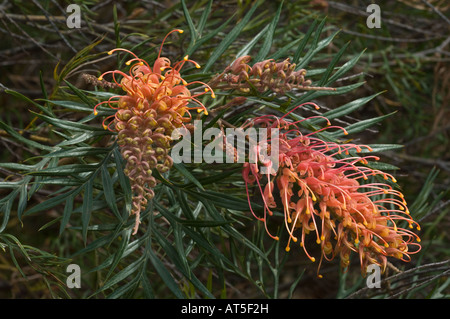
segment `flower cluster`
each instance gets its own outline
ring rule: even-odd
[[[395,189],[384,180],[390,179],[396,182],[393,176],[378,170],[355,164],[360,163],[367,164],[369,160],[378,160],[377,156],[350,156],[350,152],[372,151],[369,146],[360,146],[353,144],[341,144],[324,141],[314,136],[317,132],[302,134],[297,124],[301,121],[293,122],[285,119],[289,113],[280,118],[266,115],[253,120],[250,125],[261,125],[270,129],[276,128],[280,130],[277,142],[279,146],[279,165],[277,170],[273,170],[264,175],[260,173],[261,166],[257,163],[245,163],[243,170],[243,178],[245,182],[250,205],[249,186],[256,183],[261,193],[264,204],[264,216],[259,218],[252,209],[254,216],[265,223],[267,231],[271,237],[278,240],[278,236],[273,236],[267,227],[268,217],[273,215],[273,210],[280,202],[284,213],[284,220],[289,239],[285,250],[290,251],[291,242],[298,242],[312,262],[316,260],[308,251],[305,244],[305,236],[310,233],[315,234],[316,242],[320,245],[321,253],[318,273],[323,259],[330,260],[339,254],[342,268],[348,268],[351,252],[358,253],[363,274],[369,264],[377,264],[384,270],[389,256],[406,261],[410,261],[410,255],[420,250],[420,239],[411,229],[415,226],[420,229],[419,225],[411,218],[405,201],[401,192]],[[367,180],[372,176],[381,176],[383,181],[363,184],[360,180]],[[402,223],[408,225],[410,229],[402,228]],[[414,245],[419,249],[410,251]],[[263,165],[271,165],[266,161]]]
[[[161,57],[161,50],[165,40],[170,33],[177,31],[181,33],[183,31],[178,29],[170,32],[163,41],[159,54],[152,67],[148,63],[131,52],[120,48],[112,50],[108,54],[118,51],[124,51],[135,57],[125,63],[131,65],[129,75],[119,70],[107,71],[97,79],[101,82],[106,74],[112,74],[114,82],[128,94],[121,96],[114,96],[109,99],[96,105],[93,113],[97,114],[97,107],[104,103],[117,110],[110,123],[106,124],[108,117],[103,122],[104,128],[118,133],[117,143],[126,162],[125,173],[130,179],[133,196],[132,213],[137,216],[134,230],[136,234],[140,221],[140,212],[145,208],[148,201],[154,197],[153,189],[158,182],[152,174],[154,169],[162,173],[166,172],[172,167],[173,163],[169,153],[172,141],[171,136],[173,131],[181,127],[187,122],[191,121],[190,109],[196,109],[207,114],[207,110],[197,97],[210,91],[213,98],[215,93],[205,84],[197,81],[188,83],[181,77],[180,70],[186,62],[192,62],[197,68],[201,67],[194,61],[190,60],[187,57],[171,66],[171,61],[165,57]],[[205,86],[205,90],[198,94],[192,94],[188,87],[192,84],[200,84]],[[198,105],[192,106],[187,104],[192,100]],[[116,81],[116,76],[122,76],[120,82]]]
[[[260,92],[264,92],[270,89],[273,92],[282,94],[295,88],[303,90],[335,90],[334,88],[320,87],[315,87],[311,86],[311,80],[305,80],[306,72],[305,68],[296,71],[296,63],[289,63],[289,58],[281,62],[276,62],[272,59],[262,61],[255,63],[252,67],[248,64],[251,60],[251,56],[243,56],[236,59],[230,66],[226,68],[222,76],[218,80],[221,89],[238,89],[242,92],[247,93],[253,88]]]

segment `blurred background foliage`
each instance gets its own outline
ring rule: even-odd
[[[281,57],[292,55],[310,30],[317,30],[323,20],[320,39],[332,38],[324,48],[314,53],[307,66],[311,76],[319,79],[338,54],[342,54],[340,65],[360,56],[350,71],[335,82],[334,87],[362,82],[347,94],[318,96],[317,101],[325,113],[355,100],[382,92],[353,112],[332,121],[344,126],[392,113],[389,117],[358,134],[358,142],[365,144],[403,144],[403,148],[381,153],[382,161],[399,167],[396,177],[415,217],[421,224],[422,251],[408,264],[394,261],[384,276],[382,289],[366,289],[357,263],[345,274],[340,273],[337,260],[323,265],[324,279],[316,279],[316,265],[311,265],[299,249],[286,254],[283,248],[267,239],[260,224],[241,212],[243,203],[231,197],[216,198],[221,185],[204,179],[208,192],[194,191],[188,194],[199,199],[194,207],[182,188],[161,187],[165,200],[155,204],[169,226],[154,222],[143,237],[134,238],[125,230],[114,232],[107,228],[116,221],[108,214],[93,216],[86,233],[77,219],[66,230],[60,231],[61,215],[66,206],[60,205],[18,218],[19,207],[11,204],[8,222],[0,236],[0,298],[17,298],[191,297],[244,298],[260,297],[299,298],[443,298],[449,295],[449,249],[450,121],[450,25],[448,0],[380,1],[382,24],[380,30],[366,27],[368,1],[285,0],[280,9],[281,1],[264,1],[249,15],[256,2],[248,0],[234,1],[95,1],[16,0],[0,2],[0,98],[1,120],[20,136],[43,145],[55,145],[62,137],[32,112],[40,112],[31,100],[49,105],[47,100],[76,102],[88,98],[84,90],[94,89],[82,76],[117,68],[122,62],[104,54],[117,46],[131,48],[151,61],[164,35],[174,28],[185,29],[185,34],[167,43],[164,50],[166,56],[176,59],[187,53],[205,68],[200,75],[191,75],[204,80],[223,70],[241,50],[260,34],[262,38],[254,47],[271,54]],[[2,163],[36,164],[41,151],[23,143],[2,127],[0,138]],[[179,200],[184,214],[219,214],[217,219],[206,220],[204,225],[177,224],[178,218],[167,208]],[[65,267],[73,261],[83,268],[82,289],[67,289]],[[66,7],[72,3],[79,4],[82,10],[81,29],[68,29]],[[34,189],[28,206],[39,205],[60,188],[51,186]],[[85,118],[80,109],[64,109],[69,103],[61,103],[57,115],[74,122]],[[227,45],[222,55],[209,63],[223,40],[243,21],[237,37]],[[1,182],[13,181],[22,176],[13,166],[3,165],[0,169]],[[239,171],[216,167],[216,171],[230,177],[229,184],[238,186]],[[109,144],[111,136],[105,133],[95,141],[100,148]],[[183,182],[188,176],[182,170],[173,172],[171,180]],[[229,210],[224,218],[210,203],[218,203]],[[80,196],[72,201],[76,207],[85,204]],[[305,44],[304,53],[315,46],[312,40]],[[0,188],[0,197],[7,198],[8,190]],[[315,110],[305,110],[302,116],[313,115]],[[70,165],[73,158],[59,158]],[[264,42],[267,34],[271,35],[271,42]]]

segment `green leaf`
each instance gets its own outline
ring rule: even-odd
[[[102,130],[104,131],[98,131],[84,132],[75,134],[70,138],[66,136],[67,140],[62,142],[57,145],[59,147],[67,146],[81,143],[86,141],[91,138],[114,134],[107,130]]]
[[[359,60],[365,51],[364,49],[360,54],[354,57],[341,66],[337,72],[331,76],[327,82],[327,84],[330,84],[336,81],[337,80],[354,66]]]
[[[50,116],[54,116],[54,115],[51,111],[37,103],[33,101],[27,97],[20,93],[12,90],[7,89],[4,92],[12,95],[24,101],[33,105],[43,112],[44,113]]]
[[[73,92],[87,105],[90,106],[91,110],[93,110],[94,106],[93,101],[92,101],[79,89],[66,80],[64,80],[64,81]]]
[[[310,49],[306,54],[299,62],[299,63],[296,68],[296,70],[298,70],[302,68],[306,68],[310,61],[312,60],[316,53],[328,46],[332,41],[334,38],[338,33],[338,31],[337,31],[332,34],[318,43],[314,43]]]
[[[71,131],[89,132],[90,131],[102,131],[100,132],[106,131],[101,127],[97,127],[67,120],[58,119],[43,115],[35,113],[36,116],[50,124],[51,124],[57,127]]]
[[[348,103],[337,108],[327,112],[323,114],[323,116],[331,120],[332,119],[339,118],[355,111],[361,107],[366,104],[374,98],[382,93],[383,92],[379,92],[372,95],[354,100]]]
[[[393,114],[397,112],[393,112],[393,113],[365,120],[363,120],[345,127],[345,129],[348,133],[349,134],[357,133],[362,131],[382,121],[386,118],[393,115]],[[346,135],[342,132],[344,131],[340,130],[332,133],[330,134],[334,137],[338,137]]]
[[[42,150],[49,151],[53,150],[53,147],[44,145],[31,140],[27,139],[20,134],[18,133],[12,128],[8,125],[1,121],[0,122],[0,128],[4,129],[8,134],[9,135],[18,141],[28,146]]]
[[[93,108],[83,103],[78,102],[74,101],[58,100],[54,100],[42,99],[42,101],[45,101],[52,104],[63,107],[64,109],[77,111],[93,113]]]
[[[102,165],[101,168],[101,175],[102,179],[103,191],[106,201],[108,205],[113,212],[116,217],[120,220],[122,220],[121,216],[118,209],[116,202],[115,192],[113,187],[113,183],[110,175],[106,167],[106,165]]]
[[[40,176],[64,176],[73,175],[79,173],[84,173],[96,170],[99,166],[99,164],[70,164],[54,167],[46,168],[41,170],[35,171],[28,173],[29,175]]]
[[[79,188],[74,188],[70,190],[65,193],[61,194],[46,200],[36,205],[27,211],[25,212],[25,216],[29,215],[52,208],[65,201],[70,196],[78,194],[81,190],[80,186]]]
[[[207,19],[211,11],[213,0],[209,0],[206,6],[202,7],[203,12],[198,24],[197,29],[198,34],[200,35],[202,34],[207,21]]]
[[[381,162],[369,161],[367,165],[366,166],[370,167],[370,168],[378,170],[383,171],[400,170],[399,169],[397,166],[390,164]]]
[[[90,156],[99,155],[103,155],[112,150],[108,148],[99,148],[87,146],[88,147],[79,147],[67,149],[58,150],[45,155],[43,156],[46,157],[55,157],[59,158],[76,157]]]
[[[372,148],[372,152],[370,151],[366,148],[362,148],[361,152],[358,154],[383,152],[396,149],[402,148],[405,146],[398,144],[370,144],[366,146],[368,146]]]
[[[198,187],[202,190],[204,190],[204,189],[201,183],[188,171],[182,163],[174,163],[173,166],[176,170],[178,170],[181,174]]]
[[[267,56],[272,46],[273,39],[279,19],[284,0],[282,0],[275,15],[273,19],[269,25],[269,27],[266,33],[265,34],[265,39],[263,44],[260,50],[255,58],[255,61],[260,61],[264,60]]]
[[[3,216],[2,223],[0,226],[0,234],[5,229],[9,220],[10,215],[13,203],[18,193],[18,190],[16,189],[0,201],[0,212],[3,212]]]
[[[130,242],[132,228],[129,229],[125,229],[120,233],[122,233],[119,246],[117,250],[115,250],[111,264],[110,269],[107,275],[105,280],[110,277],[110,276],[115,268],[116,268],[120,261],[124,256],[124,254]]]
[[[181,299],[185,298],[185,297],[179,288],[177,284],[170,273],[161,261],[155,254],[151,249],[151,247],[147,247],[146,252],[149,258],[155,269],[158,273],[166,285],[174,294],[177,298]]]
[[[73,204],[75,197],[74,195],[70,195],[66,200],[66,201],[62,217],[60,226],[59,233],[61,235],[69,221],[73,210]]]
[[[236,58],[238,58],[249,54],[250,50],[252,49],[262,36],[264,36],[268,30],[270,25],[268,25],[262,29],[252,40],[248,41],[248,43],[237,53]]]
[[[247,199],[243,199],[232,196],[222,193],[207,190],[201,193],[196,192],[191,190],[186,190],[186,192],[199,200],[207,199],[207,200],[212,202],[216,205],[220,207],[241,211],[245,211],[249,210],[248,202]],[[257,207],[257,205],[254,206]]]
[[[251,8],[238,24],[230,31],[222,41],[216,48],[211,55],[203,71],[203,73],[207,72],[210,68],[220,57],[225,51],[241,33],[244,27],[246,26],[252,15],[261,2],[259,0],[258,2],[251,7]]]
[[[181,0],[181,3],[185,19],[188,25],[189,30],[191,39],[189,44],[188,49],[194,45],[198,37],[198,33],[194,25],[188,9],[186,5],[185,0]]]
[[[317,97],[328,96],[341,95],[350,92],[359,87],[365,84],[365,82],[358,82],[360,83],[355,83],[350,85],[339,87],[334,91],[322,90],[324,91],[309,91],[305,94],[297,98],[293,97],[296,99],[292,101],[288,109],[286,110],[289,110],[301,104],[319,98]]]
[[[22,187],[19,189],[20,191],[18,206],[17,211],[17,216],[19,220],[21,220],[23,213],[26,208],[28,200],[27,184],[25,183],[23,183]]]
[[[346,43],[346,44],[342,46],[340,50],[335,54],[332,60],[329,64],[324,74],[318,84],[318,86],[325,86],[329,77],[334,69],[335,66],[342,56],[347,48],[349,44],[349,42]]]
[[[87,239],[87,234],[89,222],[91,217],[93,202],[93,180],[94,176],[91,176],[88,180],[84,188],[83,200],[82,209],[82,236],[85,243],[86,243]],[[95,175],[95,173],[92,174]]]
[[[118,148],[117,144],[114,149],[114,158],[116,166],[116,171],[118,176],[119,182],[123,191],[125,202],[125,207],[127,212],[131,211],[132,200],[132,196],[131,187],[129,179],[125,174],[123,170],[124,168],[122,162],[122,157]]]
[[[95,293],[98,293],[104,291],[112,287],[128,277],[140,269],[142,269],[142,264],[144,263],[146,254],[143,254],[136,260],[123,269],[106,282],[100,290]]]
[[[317,20],[315,19],[312,23],[307,32],[302,39],[301,43],[300,43],[295,52],[293,57],[292,62],[293,63],[297,64],[300,59],[302,53],[313,32],[317,24]]]

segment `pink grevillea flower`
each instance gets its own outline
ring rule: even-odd
[[[97,115],[97,107],[102,104],[107,104],[118,112],[103,121],[103,128],[119,133],[117,143],[126,162],[125,173],[129,177],[133,194],[132,213],[137,216],[133,233],[137,232],[140,221],[140,212],[145,208],[148,201],[154,197],[153,189],[157,183],[156,179],[152,176],[152,172],[155,168],[161,173],[167,172],[171,167],[173,163],[169,155],[172,132],[192,120],[189,110],[196,109],[207,114],[207,108],[196,98],[209,91],[214,99],[214,94],[209,86],[201,82],[196,81],[188,83],[181,77],[180,70],[186,62],[193,63],[196,67],[201,68],[198,64],[187,57],[173,65],[169,59],[161,56],[162,47],[167,36],[174,32],[183,32],[177,29],[170,32],[164,39],[157,58],[152,67],[144,60],[127,50],[119,48],[109,51],[108,55],[120,50],[126,52],[134,57],[125,64],[131,66],[128,74],[118,70],[105,72],[97,79],[101,81],[105,75],[111,74],[115,84],[123,89],[128,94],[121,96],[113,96],[109,100],[97,104],[93,112]],[[197,94],[192,94],[188,87],[193,84],[200,84],[205,86],[205,90]],[[196,102],[196,106],[187,106],[190,101]],[[106,124],[110,117],[114,120]],[[117,81],[119,75],[121,80]]]
[[[350,253],[358,253],[363,275],[368,264],[378,264],[384,272],[388,256],[409,262],[411,254],[417,253],[420,249],[420,238],[411,230],[415,225],[419,231],[419,226],[411,217],[402,193],[384,181],[390,180],[397,182],[393,176],[378,170],[355,164],[360,163],[367,164],[369,160],[379,160],[376,156],[349,157],[350,151],[361,152],[363,148],[372,151],[369,146],[363,146],[326,142],[316,137],[315,132],[303,135],[297,124],[302,121],[291,122],[286,119],[287,114],[280,118],[268,115],[256,118],[245,125],[280,129],[278,137],[279,153],[279,165],[277,170],[273,170],[266,174],[261,174],[261,165],[271,165],[265,158],[264,164],[252,163],[244,163],[243,172],[250,208],[254,216],[265,224],[268,233],[274,240],[279,238],[271,234],[267,226],[274,209],[281,205],[284,215],[284,224],[289,237],[286,248],[289,252],[292,242],[299,243],[310,260],[317,260],[307,251],[305,236],[313,233],[321,250],[318,274],[323,259],[332,260],[336,255],[340,255],[341,265],[345,270],[349,264]],[[255,185],[260,191],[264,205],[264,215],[259,216],[253,211],[249,194],[249,185]],[[371,176],[380,176],[383,182],[363,183]],[[403,222],[409,229],[400,227]]]

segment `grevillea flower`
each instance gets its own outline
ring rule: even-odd
[[[321,253],[318,273],[323,259],[332,260],[336,255],[340,256],[341,266],[346,269],[352,252],[358,253],[363,275],[368,264],[378,264],[384,272],[388,256],[406,261],[410,261],[410,255],[420,251],[420,238],[410,230],[416,226],[419,231],[419,226],[411,217],[402,193],[384,181],[390,179],[395,183],[395,178],[391,175],[356,163],[368,164],[368,160],[378,160],[377,156],[349,156],[350,151],[361,152],[363,148],[372,152],[370,146],[363,146],[326,142],[314,136],[317,132],[302,134],[297,124],[302,121],[293,122],[286,119],[287,114],[280,118],[268,115],[257,118],[246,124],[248,126],[262,126],[271,129],[276,128],[280,130],[278,137],[279,153],[279,163],[278,170],[273,170],[264,175],[260,173],[261,165],[271,165],[267,161],[263,164],[245,162],[243,172],[250,208],[255,217],[265,223],[268,234],[273,238],[279,240],[268,229],[267,224],[275,209],[281,204],[284,215],[285,227],[289,237],[286,248],[288,252],[292,243],[298,242],[310,260],[314,262],[315,258],[307,250],[305,236],[313,233],[321,249]],[[264,216],[257,216],[251,207],[249,185],[254,185],[260,189],[264,206]],[[382,182],[362,183],[363,180],[368,180],[370,176],[382,176]],[[402,223],[409,226],[409,230],[401,227]]]
[[[304,68],[296,71],[296,63],[289,63],[289,58],[280,62],[276,62],[272,59],[268,59],[263,61],[258,62],[251,66],[247,63],[251,60],[251,56],[243,56],[236,59],[222,74],[212,81],[218,87],[224,89],[237,89],[244,93],[249,92],[252,87],[260,92],[264,92],[270,90],[276,93],[283,93],[291,90],[295,88],[303,90],[336,90],[335,88],[321,87],[311,87],[311,80],[304,80],[307,72]]]
[[[112,54],[117,51],[124,51],[134,57],[125,63],[131,66],[128,74],[118,70],[105,72],[97,79],[102,82],[104,75],[111,74],[115,84],[123,89],[128,94],[121,96],[114,96],[109,99],[96,105],[93,113],[97,115],[97,107],[102,104],[107,104],[118,112],[103,121],[103,127],[118,133],[117,143],[126,162],[124,171],[130,180],[133,195],[132,214],[137,215],[133,233],[137,232],[140,221],[140,212],[145,208],[148,201],[154,197],[153,189],[157,183],[151,172],[155,169],[162,173],[166,172],[174,165],[169,155],[172,132],[192,120],[189,110],[196,109],[207,114],[207,108],[196,98],[209,91],[214,99],[214,93],[208,85],[198,81],[188,83],[180,76],[180,70],[186,62],[193,63],[197,68],[201,67],[195,62],[186,57],[173,65],[169,59],[161,56],[162,47],[167,36],[174,32],[182,32],[182,30],[176,29],[167,34],[163,41],[157,58],[151,67],[147,62],[128,50],[120,48],[112,50],[107,54]],[[192,94],[188,87],[193,84],[200,84],[205,86],[205,90],[197,94]],[[195,106],[188,106],[189,101],[196,102]],[[117,81],[116,76],[121,76],[121,80]],[[107,124],[110,118],[114,119]]]

